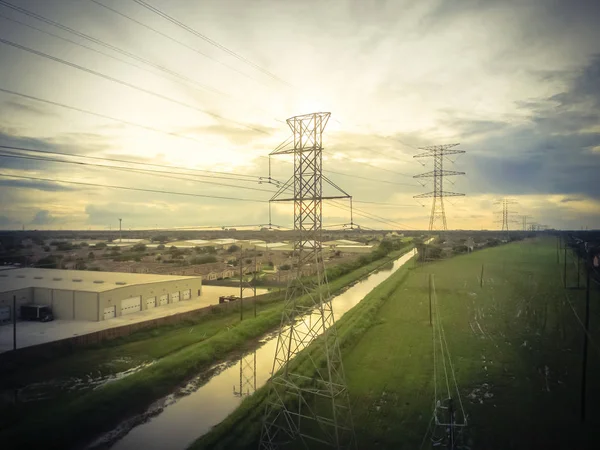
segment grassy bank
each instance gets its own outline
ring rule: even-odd
[[[580,385],[583,331],[573,311],[583,318],[584,291],[563,290],[561,278],[562,265],[556,265],[555,240],[529,240],[485,250],[422,266],[393,276],[367,296],[364,301],[339,321],[345,367],[359,449],[373,448],[416,449],[422,445],[431,418],[434,395],[432,329],[429,324],[428,275],[433,273],[442,321],[446,332],[460,394],[469,420],[464,439],[470,448],[501,449],[582,449],[593,448],[599,432],[600,414],[595,406],[600,398],[600,329],[600,296],[597,290],[592,291],[590,344],[588,366],[586,423],[582,426],[579,415]],[[260,389],[221,424],[193,445],[193,449],[233,449],[256,448],[266,389]],[[569,265],[568,278],[575,281],[574,266]],[[484,264],[483,287],[478,279]],[[423,449],[432,447],[426,437]]]
[[[124,355],[116,349],[126,349],[137,355],[142,351],[153,352],[155,363],[134,374],[73,398],[49,404],[45,410],[34,411],[10,429],[0,432],[0,439],[14,442],[16,448],[32,448],[42,444],[47,448],[67,448],[78,442],[84,441],[100,432],[111,429],[127,416],[143,411],[156,399],[166,395],[187,379],[227,356],[232,352],[242,350],[249,342],[279,325],[282,303],[278,302],[260,307],[257,318],[249,318],[240,323],[236,313],[218,319],[222,322],[209,321],[194,326],[195,338],[178,337],[174,330],[170,351],[164,346],[162,350],[155,348],[162,346],[160,336],[152,337],[152,344],[146,339],[133,340],[122,345],[115,344],[112,349],[98,349],[100,357],[89,356],[90,364],[98,364],[104,358],[112,358],[116,355]],[[408,247],[389,254],[348,274],[340,276],[329,284],[333,294],[407,251]],[[77,355],[72,355],[73,370],[77,371]],[[179,334],[189,333],[190,327],[186,326]],[[57,363],[57,372],[62,367]],[[37,433],[29,433],[34,428]]]

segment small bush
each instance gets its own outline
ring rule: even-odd
[[[189,263],[193,265],[198,265],[217,262],[217,258],[215,256],[211,255],[201,255],[203,256],[198,256],[194,257],[189,260]]]

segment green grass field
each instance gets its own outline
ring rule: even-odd
[[[587,425],[581,426],[579,419],[580,384],[583,332],[569,305],[583,318],[584,291],[563,290],[561,276],[563,265],[557,265],[555,240],[521,242],[487,250],[420,267],[411,273],[405,284],[384,304],[379,313],[381,323],[369,329],[358,344],[344,357],[349,386],[356,404],[354,411],[359,442],[380,442],[382,448],[418,449],[427,429],[433,406],[433,356],[432,329],[429,325],[428,274],[433,274],[442,322],[445,328],[459,388],[469,421],[464,437],[469,447],[526,449],[539,448],[592,448],[590,436],[599,423],[600,416],[595,405],[600,398],[600,349],[590,346],[588,365],[588,392]],[[591,298],[592,339],[599,340],[600,298],[596,289]],[[577,279],[572,264],[567,275],[571,282]],[[478,285],[482,263],[484,267],[483,288]]]
[[[600,398],[600,293],[592,288],[588,369],[586,423],[580,423],[580,388],[583,330],[575,315],[584,318],[584,290],[564,290],[561,277],[563,266],[556,261],[556,242],[551,239],[523,241],[416,267],[407,274],[401,271],[382,284],[358,306],[365,308],[371,307],[371,317],[365,319],[350,341],[342,347],[359,449],[383,448],[406,449],[431,448],[432,444],[425,436],[432,416],[434,397],[432,328],[429,324],[429,274],[433,275],[439,308],[439,317],[444,327],[460,394],[469,423],[463,434],[465,444],[471,449],[596,449],[595,440],[600,434],[600,413],[596,405]],[[264,389],[260,389],[223,423],[195,444],[193,449],[224,448],[256,448]],[[352,309],[339,323],[340,334],[355,326],[356,315]],[[574,265],[569,259],[568,280],[572,285],[577,279]],[[483,287],[479,280],[482,263],[484,267]]]
[[[32,448],[43,442],[45,448],[65,448],[110,428],[129,415],[142,411],[155,400],[165,395],[187,379],[232,354],[243,350],[257,338],[275,327],[280,321],[281,301],[259,306],[257,318],[249,317],[240,323],[239,313],[235,310],[176,325],[141,331],[128,337],[88,348],[58,359],[6,375],[1,379],[3,388],[34,382],[70,377],[80,377],[86,374],[100,372],[104,374],[121,371],[151,360],[152,364],[133,374],[95,389],[84,392],[61,392],[51,400],[16,404],[0,410],[0,440],[15,442],[15,448]],[[407,247],[341,276],[330,283],[331,292],[335,292],[368,274],[382,265],[408,251]],[[28,433],[33,427],[39,433]]]

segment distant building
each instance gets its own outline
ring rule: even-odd
[[[51,306],[55,319],[100,321],[184,300],[190,300],[201,295],[202,277],[190,277],[91,271],[24,268],[0,272],[0,307],[12,307],[14,295],[17,300],[17,318],[21,305],[32,303]]]

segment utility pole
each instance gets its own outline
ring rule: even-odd
[[[480,287],[484,286],[483,285],[484,266],[484,264],[483,262],[481,266],[480,283]]]
[[[575,253],[576,258],[577,262],[577,287],[579,290],[580,286],[580,256]]]
[[[430,326],[432,326],[432,275],[430,272],[428,280],[429,284],[429,316]]]
[[[586,299],[585,322],[584,334],[583,355],[582,365],[581,384],[581,422],[585,422],[586,408],[586,384],[587,362],[588,345],[589,323],[590,297],[590,275],[589,260],[586,265]]]
[[[239,260],[240,282],[240,321],[244,320],[243,319],[243,294],[244,286],[243,288],[244,283],[243,276],[243,248],[240,244],[240,256]]]
[[[252,282],[244,281],[244,267],[243,252],[243,248],[240,248],[240,256],[239,260],[240,274],[240,320],[243,320],[243,298],[245,290],[250,290],[252,291],[254,311],[254,317],[256,317],[256,273],[255,275],[256,267],[256,247],[254,248],[255,254],[253,276]]]
[[[16,328],[17,317],[16,300],[16,295],[13,295],[13,309],[12,313],[13,325],[13,351],[16,351],[17,347]]]
[[[270,201],[289,201],[294,203],[294,239],[295,279],[291,279],[288,285],[277,342],[271,377],[269,381],[269,399],[266,403],[259,448],[263,450],[274,450],[294,440],[302,448],[311,448],[319,442],[337,449],[356,449],[356,443],[347,388],[329,289],[325,275],[322,254],[322,201],[329,199],[345,199],[351,196],[322,174],[322,136],[331,113],[324,112],[292,117],[287,122],[293,133],[293,148],[277,148],[270,155],[294,155],[294,175],[285,183],[281,185]],[[297,373],[291,362],[302,349],[322,333],[321,344],[308,361],[311,365],[312,379],[307,383],[305,372]],[[315,265],[317,276],[308,278],[301,277],[310,263]],[[342,195],[323,195],[323,183],[328,184]],[[293,190],[293,196],[283,198],[283,194]],[[319,402],[318,414],[314,404],[315,400]],[[302,304],[298,300],[302,295],[306,299]],[[325,362],[322,368],[317,361]]]
[[[564,249],[564,264],[563,275],[564,287],[566,290],[567,284],[567,246],[565,242]]]
[[[121,244],[122,240],[122,218],[119,218],[119,241]]]
[[[253,307],[254,317],[255,319],[257,314],[256,301],[256,287],[257,277],[258,267],[257,258],[256,247],[255,245],[254,252],[254,274],[252,283],[253,287]]]
[[[429,231],[436,230],[447,231],[447,225],[443,197],[463,196],[466,194],[444,191],[443,180],[445,176],[465,175],[465,172],[450,171],[443,169],[443,161],[445,156],[452,154],[461,154],[466,152],[461,150],[451,150],[451,148],[460,145],[458,144],[451,144],[423,147],[419,148],[426,152],[413,156],[415,158],[433,157],[433,162],[434,170],[432,171],[417,175],[413,177],[418,179],[423,178],[433,178],[433,191],[426,193],[414,196],[414,198],[428,198],[433,197],[429,226]],[[438,221],[442,224],[437,226]]]

